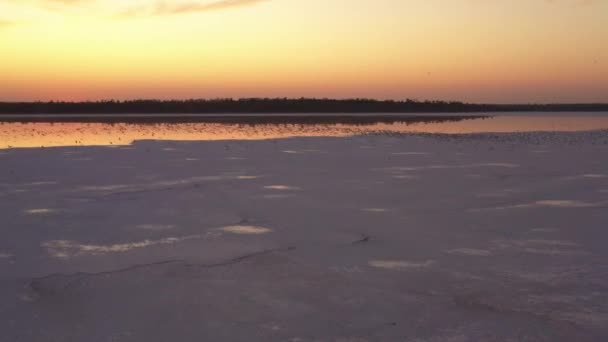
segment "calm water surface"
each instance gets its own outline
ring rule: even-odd
[[[185,141],[238,139],[243,140],[252,140],[294,137],[341,137],[364,134],[393,133],[434,133],[457,134],[491,132],[502,133],[508,132],[608,130],[608,113],[548,113],[523,115],[518,113],[513,115],[501,114],[497,116],[479,118],[434,116],[423,118],[419,116],[403,117],[384,117],[377,120],[370,116],[355,116],[359,119],[320,119],[307,119],[297,118],[256,122],[253,116],[248,116],[244,123],[234,120],[227,122],[165,123],[132,123],[36,122],[32,123],[10,122],[0,123],[0,148],[71,146],[114,145],[128,145],[137,140],[180,140]]]

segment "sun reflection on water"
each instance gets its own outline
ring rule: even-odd
[[[89,123],[67,122],[34,122],[28,123],[10,122],[0,123],[0,149],[31,147],[82,146],[125,146],[139,140],[211,141],[216,140],[258,140],[293,137],[342,137],[367,134],[423,133],[465,134],[469,133],[492,132],[563,131],[574,131],[608,129],[608,117],[534,117],[528,116],[514,117],[498,117],[487,118],[453,117],[439,118],[435,117],[425,118],[416,117],[410,119],[357,123],[345,121],[313,123],[254,123],[216,123],[212,122],[184,123]],[[297,153],[297,151],[284,151],[288,153]],[[409,154],[418,152],[403,152]]]

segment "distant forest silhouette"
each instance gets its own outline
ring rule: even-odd
[[[178,114],[172,115],[148,115],[144,114],[134,115],[112,115],[104,114],[88,116],[74,114],[58,116],[54,115],[39,115],[35,116],[19,115],[4,116],[0,115],[0,124],[7,122],[19,122],[23,123],[44,122],[53,123],[58,122],[97,123],[126,123],[149,124],[172,123],[213,123],[233,125],[263,125],[267,124],[276,125],[325,125],[330,124],[369,125],[380,123],[389,124],[399,123],[404,124],[454,122],[475,119],[486,119],[490,116],[480,115],[409,115],[405,114],[401,115],[377,114],[372,115],[334,114],[314,115],[266,114],[254,115],[236,115],[218,114],[187,116]]]
[[[250,113],[255,114],[338,113],[468,113],[526,111],[537,112],[548,111],[552,112],[575,111],[608,111],[608,104],[475,104],[459,102],[406,100],[402,101],[363,99],[326,99],[304,98],[297,99],[281,98],[255,98],[233,99],[222,99],[160,100],[97,101],[79,102],[0,102],[0,114],[184,114],[227,114]]]

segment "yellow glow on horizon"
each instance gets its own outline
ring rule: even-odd
[[[162,8],[149,1],[87,0],[67,2],[44,0],[20,2],[11,0],[0,5],[0,34],[0,100],[94,99],[283,96],[300,96],[461,99],[468,101],[516,102],[539,101],[571,102],[608,101],[608,1],[577,1],[515,0],[510,2],[471,0],[285,0],[247,1],[242,5],[200,7],[224,2],[208,0],[182,2],[199,6],[182,13],[155,13]]]

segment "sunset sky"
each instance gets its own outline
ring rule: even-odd
[[[608,102],[608,0],[247,0],[0,0],[0,101],[35,100],[94,100],[99,99],[223,97],[350,97],[438,99],[478,102]]]

